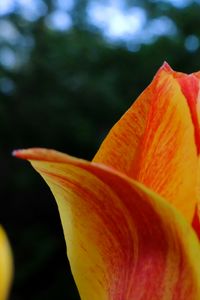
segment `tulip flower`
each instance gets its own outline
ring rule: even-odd
[[[6,235],[2,227],[0,227],[0,300],[5,300],[7,299],[10,288],[10,283],[11,285],[13,267],[12,256],[10,246]]]
[[[92,162],[85,161],[56,151],[38,148],[14,151],[14,155],[20,158],[27,159],[48,184],[55,197],[60,214],[67,246],[67,253],[75,280],[82,300],[200,300],[200,256],[198,203],[200,195],[199,169],[200,135],[199,125],[200,117],[200,100],[199,96],[200,72],[189,75],[173,71],[166,62],[158,71],[152,82],[138,98],[120,120],[116,123],[107,136],[100,147]]]

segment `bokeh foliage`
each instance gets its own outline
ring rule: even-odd
[[[148,43],[142,43],[137,51],[129,51],[124,42],[112,43],[106,40],[99,29],[89,23],[86,17],[88,1],[76,0],[73,8],[70,13],[73,21],[73,25],[70,30],[59,31],[48,28],[44,19],[55,9],[52,0],[46,0],[47,9],[46,14],[32,21],[24,19],[19,12],[14,10],[1,18],[12,23],[24,38],[31,37],[30,42],[31,46],[0,40],[0,50],[6,46],[25,57],[25,61],[13,69],[0,63],[0,127],[1,145],[0,149],[1,175],[1,222],[9,233],[15,256],[15,280],[11,296],[12,300],[23,299],[35,300],[68,299],[75,300],[79,299],[69,268],[65,252],[65,246],[60,223],[55,203],[47,187],[28,165],[11,157],[11,151],[17,148],[37,146],[57,149],[72,155],[88,159],[92,158],[100,143],[110,128],[151,80],[153,75],[164,60],[168,61],[174,69],[189,72],[200,70],[200,54],[198,46],[194,49],[185,47],[187,39],[198,41],[200,37],[200,5],[198,1],[191,1],[183,8],[176,8],[168,1],[126,1],[129,7],[139,6],[145,10],[148,18],[147,24],[156,18],[164,16],[171,19],[176,28],[176,35],[161,35]]]

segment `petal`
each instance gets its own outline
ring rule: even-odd
[[[200,126],[200,71],[192,74],[197,78],[198,82],[199,90],[198,88],[198,93],[196,101],[197,118],[198,120],[198,126]]]
[[[198,132],[195,112],[193,102],[187,100],[180,83],[184,74],[175,72],[165,63],[158,72],[152,82],[120,120],[114,126],[102,144],[93,161],[106,164],[124,173],[149,187],[156,192],[164,197],[178,209],[182,212],[189,222],[191,222],[194,212],[197,199],[196,189],[197,181],[198,148],[196,143],[195,134],[197,139],[200,131]],[[186,85],[189,86],[190,80]]]
[[[193,228],[197,234],[200,240],[200,208],[198,204],[195,209],[195,212],[193,217],[192,224]]]
[[[1,300],[5,300],[7,299],[10,288],[11,281],[12,277],[13,266],[12,257],[10,246],[8,240],[4,231],[2,227],[0,227],[0,298]]]
[[[185,97],[189,107],[192,120],[194,127],[194,131],[195,141],[197,149],[197,152],[199,155],[200,151],[200,132],[199,119],[200,115],[199,106],[199,84],[200,82],[198,77],[193,74],[186,74],[173,72],[174,77],[176,78],[180,85],[181,89],[182,92]]]
[[[198,240],[191,227],[177,210],[156,194],[141,184],[129,178],[125,175],[101,164],[91,163],[62,154],[52,150],[34,149],[16,151],[14,154],[18,157],[30,160],[31,164],[41,175],[50,187],[57,201],[67,245],[67,250],[73,274],[82,300],[189,300],[200,300],[200,248]]]

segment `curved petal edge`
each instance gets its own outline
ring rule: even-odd
[[[15,156],[29,160],[35,169],[42,176],[49,186],[57,201],[65,236],[68,254],[73,274],[79,290],[82,300],[180,300],[200,300],[200,248],[198,239],[193,229],[181,214],[161,197],[140,183],[113,169],[97,163],[92,163],[71,157],[52,150],[38,149],[15,151]]]
[[[0,225],[0,299],[2,300],[6,300],[8,297],[10,289],[12,279],[13,275],[13,262],[11,250],[6,234],[2,227]]]

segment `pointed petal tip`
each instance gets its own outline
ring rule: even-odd
[[[170,65],[169,65],[167,61],[164,61],[161,67],[160,66],[160,70],[164,70],[168,72],[172,72],[173,70]]]
[[[41,148],[39,147],[33,147],[35,148],[22,149],[18,149],[13,151],[12,154],[14,157],[22,159],[31,161],[35,160],[46,161],[52,161],[60,163],[68,161],[68,155],[52,149]]]
[[[17,157],[15,158],[26,159],[30,159],[35,157],[33,156],[37,156],[36,155],[38,148],[30,148],[28,149],[17,149],[12,151],[12,156]]]
[[[12,156],[17,157],[19,153],[21,150],[17,149],[18,150],[13,150],[11,153]]]
[[[11,155],[17,158],[26,159],[27,157],[26,156],[27,150],[23,149],[15,149],[17,150],[13,150],[11,153]]]
[[[160,67],[156,73],[154,77],[154,79],[158,77],[159,79],[160,75],[164,73],[170,75],[174,75],[175,72],[174,71],[168,63],[169,62],[164,61],[162,65]]]

